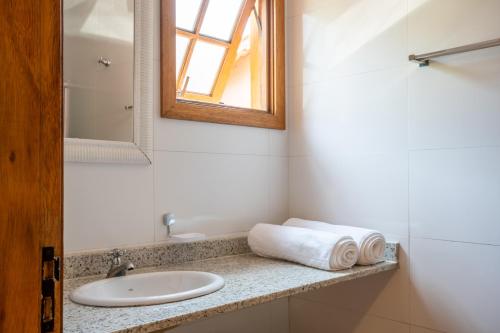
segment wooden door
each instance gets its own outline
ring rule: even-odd
[[[46,282],[42,282],[42,251],[46,246],[45,255],[49,260],[55,256],[62,257],[62,88],[61,45],[61,2],[57,0],[0,0],[0,332],[42,332],[46,331],[61,332],[61,282],[56,280],[54,263],[48,261],[43,270]],[[54,289],[53,307],[49,297],[42,298],[42,292],[49,293],[51,284]],[[55,321],[49,321],[52,314]],[[45,317],[41,314],[44,307]],[[49,253],[52,246],[54,253]]]

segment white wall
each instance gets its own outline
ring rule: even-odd
[[[427,52],[500,37],[500,0],[302,0],[288,3],[289,81],[291,99],[289,136],[290,144],[290,215],[379,229],[402,243],[403,256],[400,270],[395,274],[387,274],[336,286],[290,299],[291,333],[312,332],[496,332],[500,331],[500,289],[497,284],[500,279],[500,204],[500,47],[443,58],[427,69],[407,62],[408,54]]]
[[[178,327],[167,331],[163,331],[163,333],[197,333],[201,332],[208,333],[267,333],[289,333],[288,310],[288,298],[284,298],[268,303],[262,304],[234,312],[221,314],[210,318],[196,321]]]
[[[177,223],[174,227],[174,233],[191,232],[203,232],[212,235],[246,231],[257,222],[280,223],[288,217],[288,181],[287,132],[246,127],[182,121],[160,118],[159,91],[159,1],[154,0],[156,8],[155,69],[154,152],[153,165],[149,167],[144,166],[65,163],[65,252],[137,245],[165,240],[165,230],[161,223],[161,216],[168,211],[177,214]]]

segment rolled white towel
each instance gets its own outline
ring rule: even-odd
[[[373,230],[348,226],[338,225],[322,222],[305,220],[296,218],[291,218],[284,223],[284,226],[289,226],[306,228],[312,230],[325,231],[337,234],[343,236],[351,236],[356,242],[359,248],[359,256],[357,264],[362,265],[369,265],[384,261],[385,242],[385,238],[380,232]]]
[[[257,224],[250,231],[248,235],[248,243],[252,251],[256,254],[261,256],[282,259],[325,270],[340,270],[350,268],[356,263],[359,253],[356,243],[351,237],[322,232],[308,229],[267,224]]]

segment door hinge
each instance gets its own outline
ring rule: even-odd
[[[41,275],[42,273],[41,300],[41,333],[48,333],[54,331],[55,311],[55,284],[60,278],[60,258],[55,256],[54,247],[42,247],[42,268]]]

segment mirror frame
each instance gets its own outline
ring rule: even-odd
[[[153,74],[154,61],[153,57],[154,37],[153,0],[134,0],[134,85],[133,89],[134,107],[134,142],[126,142],[70,138],[64,138],[64,162],[110,163],[131,163],[148,165],[152,163],[153,147],[153,110],[154,106],[153,83],[154,79]]]

